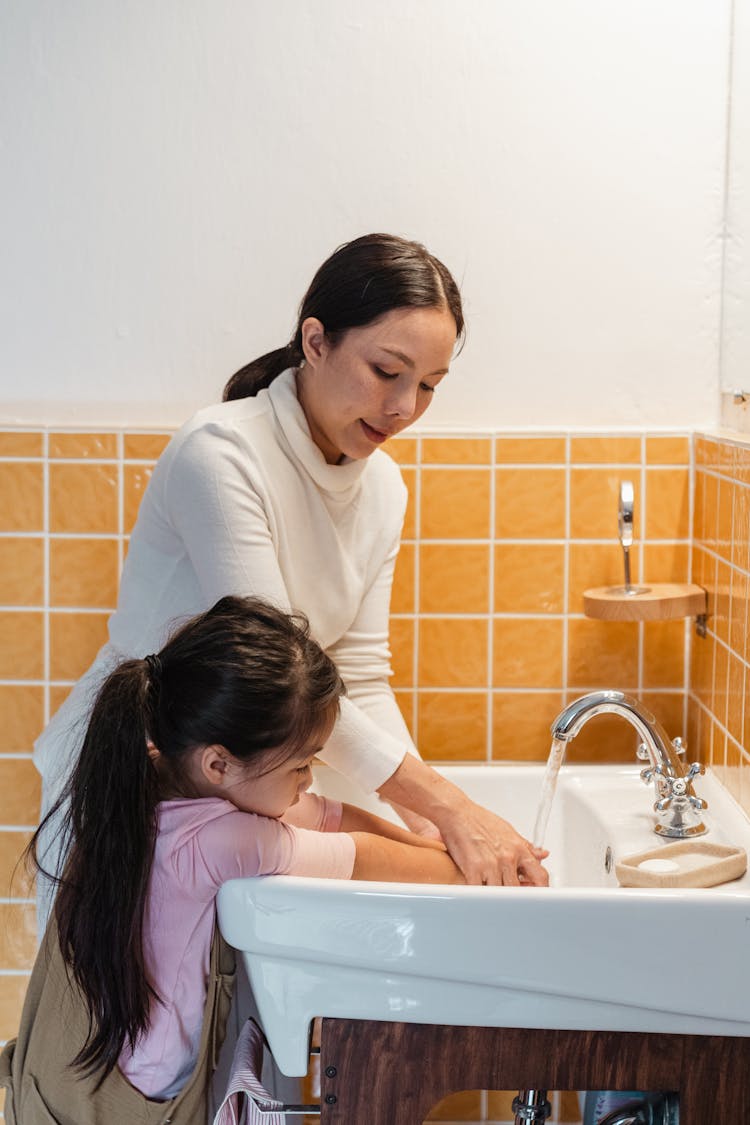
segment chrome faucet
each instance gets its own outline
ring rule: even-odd
[[[653,808],[658,817],[654,830],[658,835],[680,839],[702,835],[707,831],[699,813],[708,806],[706,801],[696,796],[691,781],[696,775],[705,773],[705,766],[695,762],[686,770],[680,760],[680,753],[684,753],[680,739],[671,740],[655,717],[635,699],[617,691],[597,691],[586,694],[572,703],[559,714],[552,725],[553,738],[568,743],[577,735],[588,720],[599,714],[610,713],[620,715],[633,725],[642,741],[638,751],[638,757],[649,762],[649,766],[642,770],[641,777],[646,783],[653,781],[657,798]]]

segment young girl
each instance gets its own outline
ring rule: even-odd
[[[231,988],[231,965],[215,928],[215,896],[222,882],[240,876],[281,874],[454,883],[464,879],[441,844],[411,834],[361,810],[309,794],[312,764],[336,722],[343,685],[334,663],[310,636],[306,624],[257,599],[226,597],[182,627],[158,654],[123,662],[106,679],[97,696],[78,761],[65,794],[69,856],[59,884],[53,915],[33,972],[18,1038],[2,1055],[0,1081],[9,1086],[5,1121],[22,1125],[56,1122],[66,1125],[205,1122],[209,1082],[223,1036]]]

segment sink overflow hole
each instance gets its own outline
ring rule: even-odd
[[[609,845],[606,850],[604,861],[605,870],[608,875],[611,872],[613,864],[613,855],[612,850]]]

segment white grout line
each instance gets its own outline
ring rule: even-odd
[[[571,467],[571,436],[568,432],[565,438],[565,476],[564,499],[565,508],[564,517],[565,537],[563,541],[563,617],[562,640],[562,693],[563,703],[567,702],[568,682],[570,606],[569,584],[570,580],[571,560],[572,494]]]

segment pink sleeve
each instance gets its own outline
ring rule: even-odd
[[[343,811],[342,803],[310,792],[301,795],[299,801],[288,809],[281,818],[282,822],[300,828],[306,828],[321,832],[338,832],[341,822]]]
[[[201,829],[196,845],[205,869],[216,886],[232,878],[279,874],[336,878],[350,878],[353,870],[356,850],[352,836],[346,833],[313,831],[287,824],[282,821],[236,810],[209,822]]]

